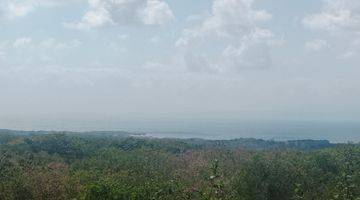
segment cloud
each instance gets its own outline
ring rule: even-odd
[[[303,20],[303,24],[307,27],[315,30],[334,31],[347,31],[354,32],[352,31],[359,32],[360,30],[360,1],[356,0],[325,0],[323,8],[319,12],[307,15]]]
[[[81,46],[82,42],[76,39],[71,40],[67,41],[60,41],[56,39],[52,38],[41,39],[41,40],[28,37],[21,37],[11,41],[0,43],[0,51],[7,55],[7,60],[3,59],[4,63],[8,66],[25,65],[40,65],[46,63],[52,63],[56,61],[60,61],[60,59],[63,59],[63,56],[72,54],[71,52]],[[64,60],[61,60],[61,64],[62,63],[68,62]]]
[[[349,51],[345,52],[337,56],[338,59],[342,60],[346,60],[351,59],[358,56],[358,52],[352,51]]]
[[[155,44],[153,43],[157,43],[161,40],[160,36],[154,36],[150,38],[149,41],[149,42]]]
[[[261,27],[262,23],[270,20],[272,16],[264,10],[258,10],[253,7],[253,0],[215,0],[213,1],[211,14],[195,27],[189,28],[184,30],[181,37],[177,41],[175,45],[182,51],[185,65],[191,70],[199,71],[222,72],[231,72],[251,68],[263,68],[271,65],[271,59],[268,50],[274,38],[274,34],[268,29]],[[206,46],[209,41],[213,44],[210,49]]]
[[[100,27],[107,25],[127,25],[132,24],[155,25],[163,25],[168,23],[175,18],[172,11],[167,3],[161,0],[123,0],[119,1],[109,0],[88,0],[89,6],[87,11],[79,22],[64,23],[65,27],[77,29],[88,29]]]
[[[130,37],[129,36],[128,34],[119,34],[117,37],[118,39],[122,40],[126,40]]]
[[[47,49],[59,50],[67,48],[76,48],[82,45],[82,42],[76,39],[73,40],[68,42],[62,42],[55,40],[57,39],[51,38],[47,38],[49,39],[45,39],[41,41],[40,41],[38,45],[40,48]]]
[[[338,53],[337,58],[343,60],[354,58],[360,51],[359,46],[356,41],[358,40],[360,32],[360,1],[356,0],[324,0],[324,4],[320,10],[316,12],[305,16],[302,21],[303,25],[311,30],[320,32],[325,37],[331,37],[327,40],[329,43],[321,40],[317,40],[310,42],[305,45],[307,49],[317,51],[330,46],[334,47],[334,51]]]
[[[21,37],[23,38],[19,38],[14,41],[13,46],[13,47],[17,49],[20,48],[27,47],[32,43],[32,39],[28,37]]]
[[[309,41],[305,44],[305,48],[309,51],[320,51],[324,49],[324,48],[328,48],[329,46],[328,42],[324,40],[320,39],[315,39],[311,41]]]
[[[147,25],[162,25],[166,24],[174,18],[174,16],[168,4],[162,1],[158,0],[148,0],[145,9],[140,12],[140,17],[143,23]]]
[[[21,37],[19,38],[14,40],[12,44],[12,48],[19,49],[29,47],[31,46],[39,50],[60,50],[68,48],[76,48],[82,45],[82,42],[76,39],[66,42],[59,41],[53,38],[49,38],[38,41],[33,41],[33,39],[29,37]],[[5,43],[3,46],[7,46]]]
[[[8,41],[0,41],[0,59],[4,58],[6,54],[5,50],[6,51],[7,44],[8,46]]]
[[[62,5],[76,0],[69,0],[65,1],[59,0],[1,0],[0,3],[0,18],[11,19],[22,17],[26,16],[38,8],[43,7],[52,7]]]
[[[4,17],[9,19],[19,17],[25,16],[29,13],[34,9],[34,5],[27,3],[22,3],[14,1],[14,2],[7,1],[2,3],[1,6],[2,13]]]

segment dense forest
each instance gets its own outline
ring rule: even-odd
[[[222,141],[213,141],[198,139],[163,139],[149,138],[124,132],[99,132],[79,133],[57,132],[29,132],[0,130],[0,200],[22,199],[27,200],[63,199],[96,200],[197,200],[360,200],[360,144],[332,144],[327,141],[304,140],[298,141],[271,141],[251,139],[241,139]]]

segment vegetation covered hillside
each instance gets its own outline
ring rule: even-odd
[[[182,140],[174,139],[161,139],[137,137],[125,132],[61,133],[35,132],[15,132],[3,130],[0,133],[0,200],[24,199],[28,200],[56,199],[103,200],[184,200],[188,199],[201,200],[360,200],[360,146],[356,144],[331,144],[327,141],[315,141],[311,140],[280,142],[250,139],[241,139],[225,141],[212,141],[197,139]]]

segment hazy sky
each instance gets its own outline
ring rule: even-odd
[[[108,117],[131,118],[237,118],[333,120],[359,120],[360,113],[360,0],[161,0],[0,0],[0,119],[55,117],[96,118]]]

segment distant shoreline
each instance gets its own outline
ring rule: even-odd
[[[248,137],[243,137],[228,139],[212,139],[197,137],[176,137],[172,134],[169,134],[173,137],[167,137],[149,133],[138,133],[123,131],[65,131],[55,131],[33,130],[20,130],[4,129],[0,129],[0,134],[8,134],[21,136],[42,135],[60,134],[84,136],[94,136],[117,137],[131,138],[132,137],[142,139],[140,138],[147,139],[160,139],[169,140],[167,139],[174,140],[190,140],[209,141],[213,142],[218,141],[224,141],[226,142],[240,140],[252,140],[265,141],[284,142],[307,141],[320,141],[327,142],[330,144],[345,144],[347,143],[336,142],[332,142],[328,140],[324,139],[311,139],[307,138],[299,139],[279,140]],[[189,132],[187,135],[191,135]]]
[[[95,132],[114,133],[121,133],[132,134],[138,136],[144,136],[162,138],[178,138],[182,139],[193,138],[199,138],[211,140],[229,140],[239,138],[254,138],[268,140],[282,141],[307,139],[320,140],[328,140],[334,143],[360,142],[360,123],[350,122],[331,122],[275,121],[240,121],[232,120],[228,121],[220,120],[214,121],[200,120],[182,120],[176,121],[172,120],[164,121],[108,121],[104,120],[92,121],[46,121],[31,122],[26,123],[13,121],[12,123],[0,122],[0,127],[11,130],[20,130],[38,132],[41,130],[44,132],[54,132],[83,133]]]

